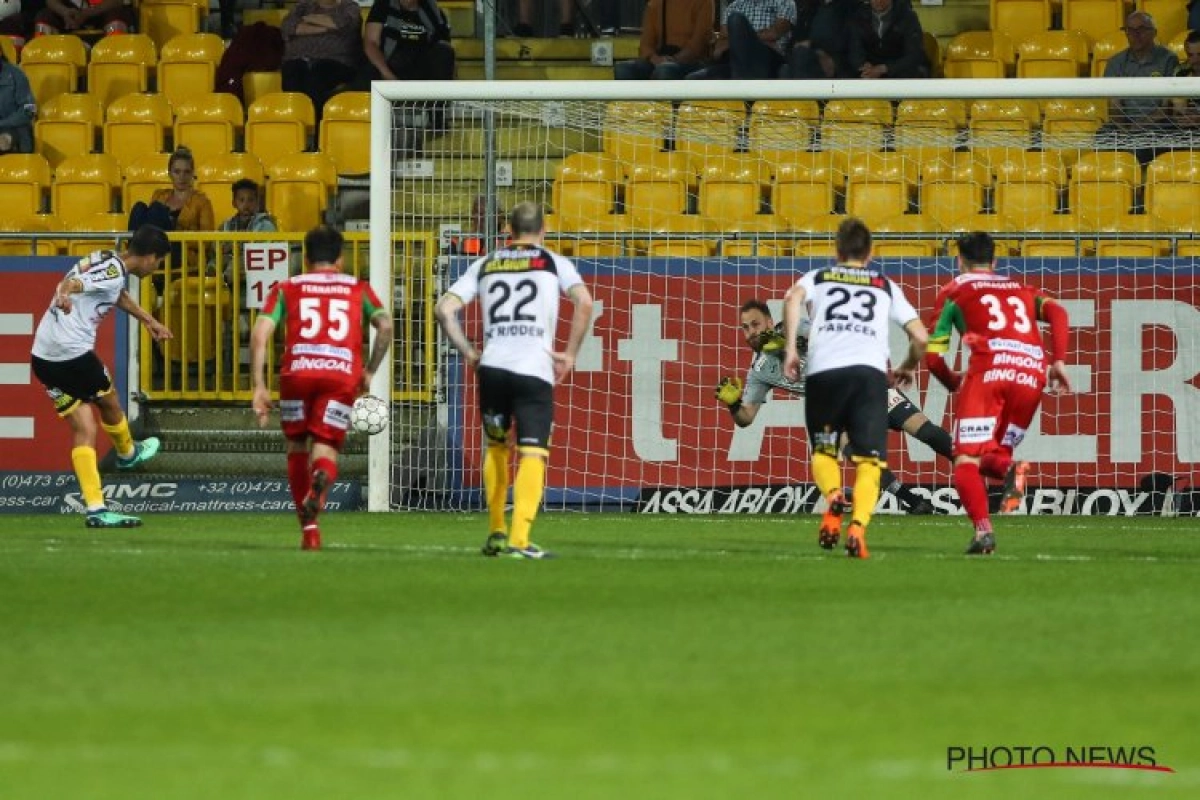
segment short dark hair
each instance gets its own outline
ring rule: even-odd
[[[130,255],[139,256],[153,255],[157,257],[165,257],[170,251],[170,245],[168,236],[165,230],[153,225],[146,224],[141,226],[135,231],[128,244],[127,251]]]
[[[991,235],[983,231],[971,231],[960,236],[957,241],[959,255],[965,263],[991,265],[995,259],[995,242]]]
[[[541,205],[531,202],[521,202],[512,209],[509,218],[511,234],[515,237],[538,234],[544,230],[544,218]]]
[[[1184,42],[1185,46],[1190,45],[1200,44],[1200,30],[1190,30]]]
[[[773,318],[770,310],[766,303],[762,300],[757,298],[752,298],[744,302],[739,309],[740,314],[748,311],[755,310],[759,311],[768,318]]]
[[[839,260],[865,260],[870,254],[872,247],[872,238],[871,231],[863,221],[855,217],[848,217],[839,224],[836,234],[836,252]]]
[[[334,264],[342,255],[344,244],[344,237],[339,231],[328,225],[321,225],[312,229],[306,234],[304,242],[305,254],[305,260],[310,264]]]
[[[260,188],[257,182],[248,178],[242,178],[233,183],[231,188],[233,197],[236,198],[237,193],[242,190],[252,190],[258,198],[260,195]]]

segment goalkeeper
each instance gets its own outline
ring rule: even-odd
[[[774,388],[804,396],[804,362],[807,346],[808,319],[801,320],[799,347],[801,359],[800,378],[794,382],[783,376],[782,363],[785,344],[781,325],[776,326],[766,302],[753,298],[740,306],[741,327],[747,343],[754,352],[744,383],[738,377],[724,377],[717,386],[715,396],[728,407],[735,422],[741,428],[753,423],[759,409]],[[914,403],[896,389],[889,389],[888,427],[914,437],[948,460],[952,459],[952,439],[948,433],[928,419]],[[911,514],[929,514],[934,510],[930,502],[902,484],[891,470],[884,470],[881,476],[881,486],[896,496],[906,511]]]

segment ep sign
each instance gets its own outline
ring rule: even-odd
[[[243,254],[246,285],[244,294],[246,307],[252,309],[261,309],[270,290],[277,283],[289,278],[290,251],[287,243],[274,243],[254,242],[245,244]]]

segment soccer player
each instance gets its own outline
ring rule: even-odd
[[[995,272],[995,243],[989,234],[977,231],[963,235],[958,241],[960,274],[941,288],[935,305],[935,324],[925,362],[933,375],[955,393],[954,484],[976,532],[966,552],[971,555],[993,554],[995,545],[984,476],[1002,478],[1015,466],[1022,479],[1027,465],[1014,465],[1013,450],[1022,440],[1038,408],[1048,379],[1052,393],[1071,391],[1063,361],[1068,337],[1068,317],[1062,305],[1020,280]],[[956,330],[971,351],[965,377],[948,366],[943,357]],[[1038,320],[1050,323],[1051,352],[1045,351]]]
[[[544,247],[545,222],[540,206],[524,201],[513,208],[509,218],[512,242],[475,261],[438,301],[435,313],[447,337],[468,364],[476,369],[479,389],[479,405],[487,449],[482,473],[491,531],[482,550],[483,555],[538,559],[552,555],[530,541],[530,532],[542,500],[553,415],[553,388],[573,369],[578,350],[591,322],[593,299],[572,261]],[[459,319],[459,311],[478,297],[481,307],[484,346],[481,353],[467,337]],[[565,350],[557,353],[554,347],[561,292],[571,299],[574,307]],[[514,425],[519,461],[514,487],[511,528],[505,524],[505,503],[509,486],[509,434]]]
[[[369,390],[371,379],[382,363],[391,344],[393,325],[391,316],[367,281],[343,273],[343,235],[333,228],[323,224],[307,232],[304,242],[306,272],[276,284],[271,290],[251,334],[251,370],[254,381],[252,405],[261,426],[266,426],[271,404],[265,369],[267,347],[277,326],[284,325],[284,346],[280,360],[279,403],[282,430],[286,439],[288,482],[302,530],[301,549],[318,551],[322,545],[318,519],[329,487],[337,478],[339,454],[346,436],[355,397]],[[367,363],[363,365],[363,340],[366,323],[376,330]]]
[[[856,465],[851,522],[846,531],[846,552],[851,558],[868,558],[866,532],[879,497],[881,472],[885,469],[888,428],[887,400],[889,384],[909,385],[925,351],[928,331],[898,285],[869,264],[872,251],[871,230],[860,220],[850,216],[839,225],[835,241],[838,264],[808,272],[785,294],[783,375],[794,382],[800,379],[801,361],[797,344],[802,308],[806,307],[811,329],[806,364],[806,425],[810,435],[813,479],[829,504],[817,535],[820,546],[833,550],[841,535],[842,516],[848,508],[843,493],[838,451],[842,435],[847,437],[849,456]],[[909,352],[904,362],[889,376],[888,319],[902,326],[909,338]]]
[[[161,444],[155,436],[136,443],[106,367],[94,350],[98,328],[114,306],[138,320],[156,341],[171,338],[171,331],[138,305],[126,288],[127,274],[145,278],[156,272],[170,248],[167,235],[160,227],[142,226],[134,233],[123,253],[105,250],[94,252],[76,263],[57,286],[53,298],[35,333],[31,357],[32,372],[45,387],[59,415],[70,425],[73,435],[71,459],[86,509],[85,525],[90,528],[130,528],[142,525],[140,518],[110,512],[106,507],[95,447],[96,433],[95,413],[82,407],[86,402],[94,405],[99,412],[100,424],[116,449],[118,470],[128,470],[155,457]]]
[[[775,324],[768,306],[760,299],[750,299],[740,307],[741,328],[747,344],[754,352],[744,383],[736,377],[729,376],[722,378],[715,391],[715,396],[728,407],[736,425],[746,427],[753,423],[759,409],[774,388],[799,396],[804,396],[804,361],[806,357],[809,326],[807,318],[801,320],[800,339],[797,345],[801,361],[799,381],[791,382],[781,374],[784,342],[782,326]],[[891,387],[888,392],[888,426],[890,430],[900,431],[923,442],[948,460],[952,460],[952,441],[949,433],[930,421],[916,405],[897,389]],[[932,514],[932,504],[904,485],[893,472],[885,468],[880,475],[883,490],[894,493],[909,514]]]

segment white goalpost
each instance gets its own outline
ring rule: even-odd
[[[777,309],[785,291],[804,271],[831,260],[835,225],[848,214],[862,217],[876,234],[876,259],[927,315],[937,290],[955,272],[953,240],[963,230],[986,229],[999,241],[1002,266],[1064,301],[1070,314],[1072,396],[1048,398],[1018,454],[1033,463],[1027,513],[1148,514],[1162,498],[1143,490],[1154,473],[1192,480],[1200,450],[1200,294],[1196,265],[1200,250],[1200,139],[1183,127],[1110,134],[1109,101],[1157,98],[1171,104],[1200,97],[1200,80],[1188,78],[1069,80],[546,82],[377,82],[372,86],[371,282],[398,305],[393,374],[376,374],[373,394],[392,399],[391,431],[370,442],[368,506],[372,509],[481,509],[481,437],[472,378],[431,322],[435,299],[472,260],[503,240],[503,216],[519,200],[537,201],[547,209],[548,246],[574,258],[596,298],[596,317],[572,376],[559,388],[545,507],[679,513],[804,513],[812,510],[819,496],[809,480],[802,400],[775,395],[750,428],[736,429],[712,392],[722,375],[745,375],[749,352],[738,328],[738,305],[758,297]],[[947,466],[920,442],[894,435],[888,457],[893,470],[945,512],[959,510]],[[935,423],[952,428],[951,397],[923,371],[911,397]],[[477,337],[478,320],[469,308],[464,324]],[[400,244],[415,237],[432,244],[422,249]],[[881,511],[899,509],[886,495]]]

